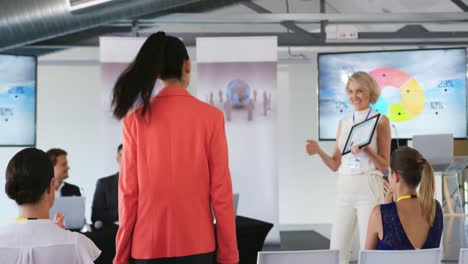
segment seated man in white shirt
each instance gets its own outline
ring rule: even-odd
[[[63,230],[63,216],[58,213],[55,217],[55,223],[49,220],[49,211],[55,200],[54,177],[54,171],[51,161],[46,153],[35,148],[27,148],[17,153],[10,161],[7,167],[5,189],[7,195],[18,204],[19,212],[19,217],[7,225],[0,228],[0,252],[2,263],[36,264],[49,263],[93,263],[101,252],[90,239],[79,233]]]
[[[78,186],[64,182],[69,176],[68,172],[70,168],[68,164],[67,156],[67,152],[65,150],[57,148],[53,148],[49,150],[48,149],[47,153],[54,167],[55,188],[56,192],[56,197],[69,196],[81,196],[80,190]]]

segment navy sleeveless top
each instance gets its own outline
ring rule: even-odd
[[[410,250],[415,249],[412,245],[407,236],[400,221],[397,211],[396,203],[393,202],[388,204],[381,204],[380,206],[383,229],[383,239],[378,241],[377,250]],[[441,207],[439,203],[435,200],[436,208],[434,223],[430,229],[426,240],[421,249],[439,248],[443,227],[443,217]]]

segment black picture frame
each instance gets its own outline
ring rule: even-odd
[[[359,144],[359,147],[363,147],[369,145],[375,133],[376,128],[381,115],[380,113],[377,114],[367,119],[352,126],[352,127],[349,133],[345,144],[343,148],[342,153],[343,156],[351,152],[351,144],[348,148],[348,144],[350,144],[350,139],[351,141],[352,136],[355,132],[357,130],[364,124],[373,122],[373,127],[370,134],[367,139],[364,143]]]

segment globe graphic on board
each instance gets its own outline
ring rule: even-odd
[[[230,81],[227,87],[226,94],[227,97],[233,106],[241,107],[246,105],[249,102],[251,94],[251,90],[248,84],[244,80],[236,79],[231,81]]]
[[[404,122],[409,121],[418,116],[424,110],[425,99],[424,92],[419,83],[413,77],[398,69],[385,67],[383,68],[378,68],[371,71],[369,73],[377,82],[380,89],[381,95],[378,100],[373,106],[374,109],[379,112],[386,115],[391,121],[398,122]]]
[[[8,93],[12,99],[18,99],[24,96],[26,87],[20,86],[16,86],[9,89]]]

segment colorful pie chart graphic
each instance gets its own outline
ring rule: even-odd
[[[398,101],[390,101],[383,96],[380,96],[379,100],[372,107],[377,111],[386,115],[391,121],[398,122],[405,122],[411,120],[419,115],[424,110],[425,99],[424,92],[419,83],[412,77],[403,71],[393,68],[378,68],[368,73],[377,81],[382,94],[393,94],[398,93],[398,98],[402,98]],[[385,90],[387,89],[397,89],[395,90]]]

